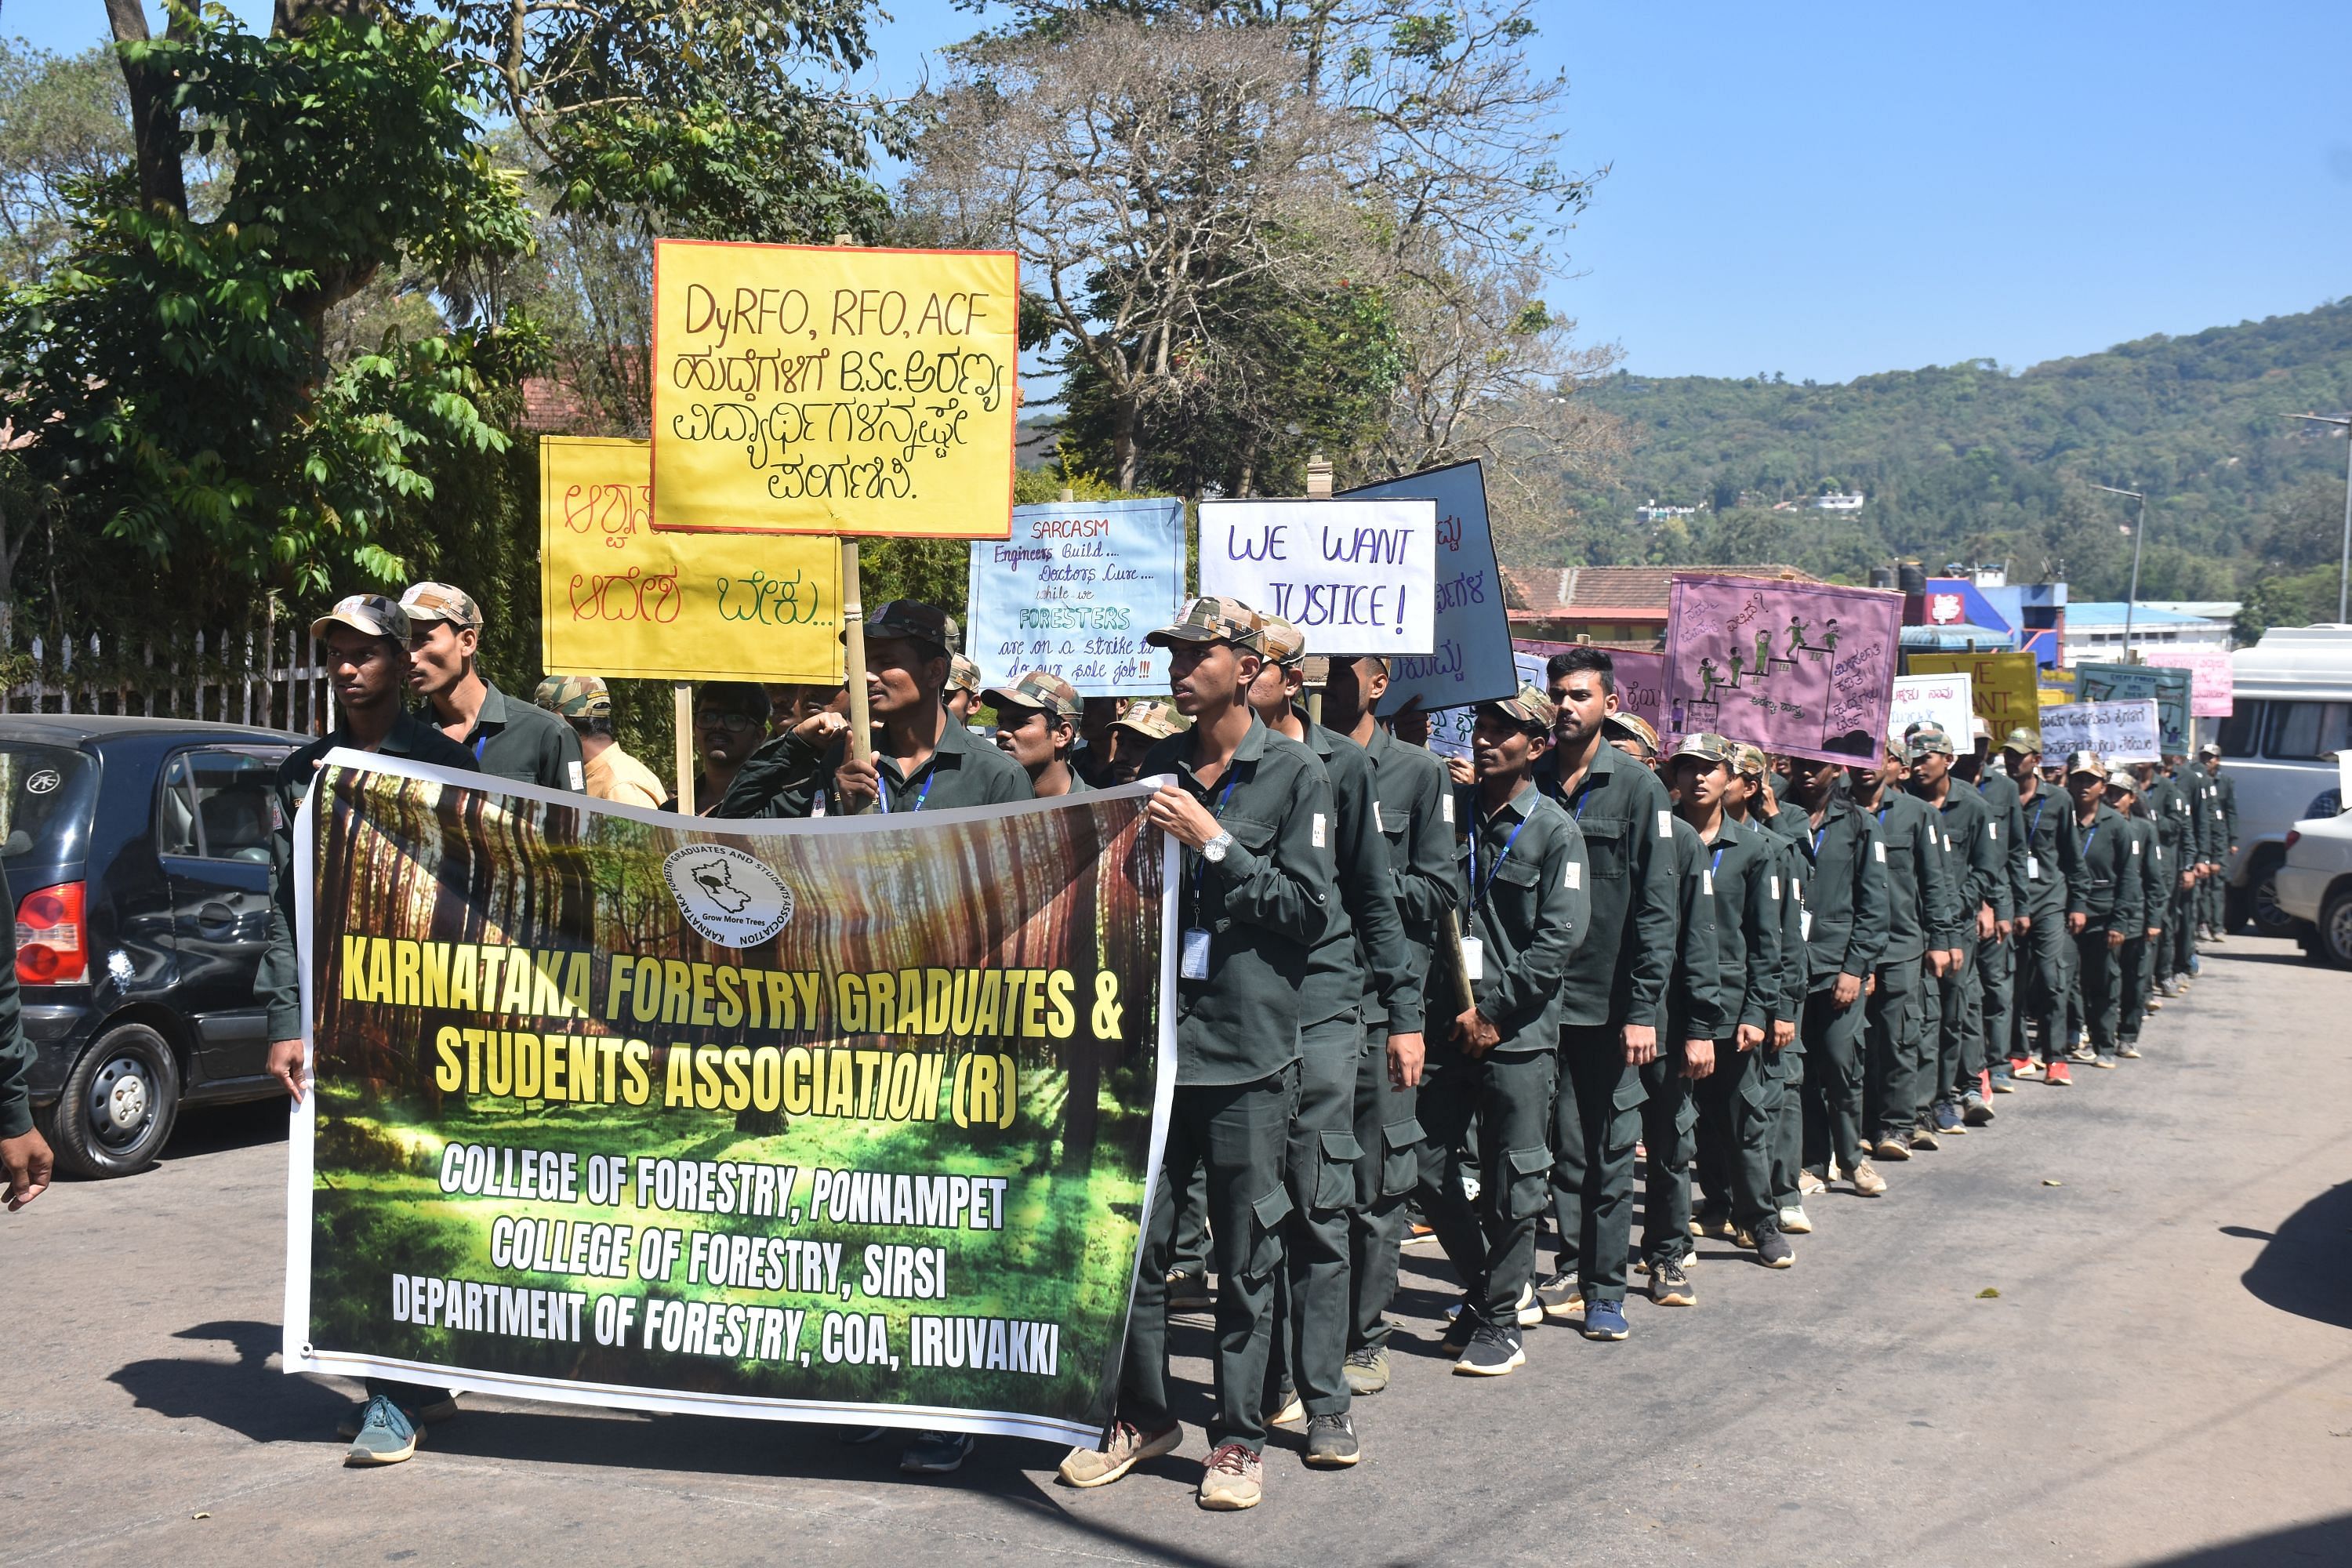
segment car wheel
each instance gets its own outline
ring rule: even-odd
[[[2352,969],[2352,888],[2335,891],[2323,904],[2317,924],[2315,952],[2325,961],[2338,968]]]
[[[81,1056],[68,1074],[52,1114],[56,1159],[63,1171],[87,1178],[101,1179],[131,1174],[151,1164],[175,1124],[182,1079],[169,1042],[147,1025],[127,1024],[107,1031]]]
[[[2276,892],[2276,874],[2283,863],[2283,858],[2274,854],[2266,856],[2256,863],[2249,881],[2246,900],[2248,919],[2255,935],[2285,938],[2295,936],[2301,923],[2278,906]]]

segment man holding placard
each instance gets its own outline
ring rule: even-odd
[[[1194,1164],[1205,1164],[1217,1273],[1214,1415],[1199,1502],[1213,1511],[1254,1508],[1262,1498],[1265,1376],[1276,1275],[1282,1266],[1281,1228],[1292,1206],[1283,1165],[1299,1082],[1301,991],[1334,891],[1329,787],[1309,751],[1268,731],[1250,710],[1246,693],[1264,662],[1256,615],[1237,601],[1204,596],[1147,641],[1168,649],[1174,705],[1195,723],[1146,755],[1143,772],[1175,775],[1151,800],[1148,819],[1181,842],[1176,1076],[1160,1181],[1152,1200],[1130,1311],[1118,1411],[1098,1448],[1072,1451],[1060,1465],[1062,1479],[1078,1488],[1106,1485],[1181,1445],[1182,1430],[1171,1407],[1168,1380],[1167,1279],[1175,1211],[1173,1192]]]

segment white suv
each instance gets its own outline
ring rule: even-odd
[[[2278,910],[2294,920],[2309,922],[2312,933],[2303,938],[2307,956],[2338,967],[2352,969],[2352,813],[2331,817],[2298,820],[2285,837],[2284,858],[2273,876]]]

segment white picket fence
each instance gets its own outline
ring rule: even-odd
[[[331,705],[326,669],[304,626],[280,627],[274,616],[262,628],[194,634],[193,639],[163,646],[145,642],[133,658],[123,658],[96,634],[48,641],[34,637],[27,648],[38,675],[0,692],[0,712],[121,714],[198,720],[262,726],[306,734],[323,733]]]

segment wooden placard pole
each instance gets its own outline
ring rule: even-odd
[[[697,803],[694,797],[696,778],[692,719],[693,705],[691,683],[681,681],[673,684],[676,794],[679,814],[697,815]]]
[[[859,542],[854,537],[845,536],[842,542],[841,570],[841,615],[844,627],[845,669],[850,708],[849,756],[858,763],[866,763],[871,756],[871,718],[866,682],[866,662],[863,634],[864,616],[860,582]],[[834,237],[836,247],[850,247],[856,243],[853,236],[843,232]]]
[[[1318,452],[1309,458],[1307,467],[1307,498],[1314,500],[1328,500],[1332,499],[1334,491],[1333,465]],[[1308,686],[1307,692],[1309,721],[1319,726],[1322,722],[1324,681]],[[1328,681],[1328,659],[1325,665]]]

